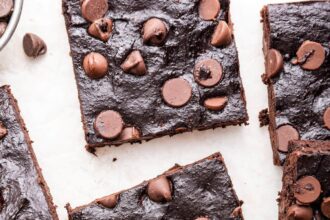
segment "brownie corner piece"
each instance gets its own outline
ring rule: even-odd
[[[292,141],[290,144],[290,152],[284,164],[283,185],[279,200],[279,220],[296,219],[310,219],[325,220],[330,219],[330,142],[318,141]]]
[[[244,91],[240,76],[238,55],[229,14],[230,0],[208,1],[176,1],[154,0],[147,2],[140,0],[107,1],[99,0],[100,8],[96,9],[94,0],[63,0],[63,11],[70,44],[75,76],[78,90],[82,117],[87,145],[87,149],[109,145],[118,145],[129,142],[139,142],[167,135],[171,135],[194,130],[200,130],[237,125],[246,124],[248,119]]]
[[[330,46],[329,42],[330,36],[330,1],[310,1],[290,3],[272,4],[268,5],[263,8],[261,13],[264,32],[263,45],[263,49],[265,57],[265,73],[262,77],[268,88],[269,116],[269,128],[275,164],[281,166],[284,162],[288,151],[289,141],[293,140],[330,141]]]
[[[0,179],[0,219],[49,219],[58,220],[56,209],[47,185],[43,177],[31,144],[32,143],[30,139],[23,120],[20,115],[20,111],[16,100],[12,94],[9,86],[2,86],[0,90],[0,170],[1,174]]]
[[[97,199],[89,204],[72,209],[68,204],[67,208],[70,220],[89,219],[154,219],[181,219],[204,220],[219,219],[242,220],[243,218],[241,206],[243,202],[238,200],[237,196],[233,188],[232,183],[220,153],[216,153],[206,158],[189,165],[182,167],[178,165],[175,166],[156,178],[144,182],[139,185],[127,190]]]

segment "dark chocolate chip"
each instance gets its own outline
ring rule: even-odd
[[[330,197],[326,197],[328,198],[324,198],[322,203],[321,206],[321,210],[324,216],[327,216],[325,217],[330,218]]]
[[[190,84],[185,80],[181,78],[175,78],[167,81],[165,83],[162,89],[162,95],[165,102],[169,105],[173,107],[179,107],[183,106],[188,103],[192,95],[192,89]]]
[[[161,176],[157,178],[150,181],[147,188],[147,193],[150,199],[155,202],[168,202],[172,200],[172,185],[170,181],[168,180],[166,176]]]
[[[299,133],[293,126],[289,125],[283,125],[279,127],[276,130],[278,142],[278,149],[279,151],[284,153],[288,152],[288,149],[289,141],[294,140],[299,140]]]
[[[223,70],[221,64],[217,61],[213,59],[205,59],[207,60],[203,60],[196,64],[194,71],[194,77],[196,82],[201,85],[205,87],[212,87],[219,83],[222,77]]]
[[[231,43],[232,39],[232,33],[230,29],[225,21],[220,21],[216,27],[212,36],[211,43],[214,46],[218,47],[227,45]]]
[[[98,53],[93,52],[91,53],[90,53],[84,58],[83,63],[83,67],[85,72],[90,78],[97,79],[104,77],[107,74],[108,70],[108,62],[106,58],[102,55]]]
[[[131,52],[121,66],[124,72],[130,73],[136,75],[145,75],[146,73],[146,68],[144,60],[141,54],[138,50],[134,50],[136,51]]]
[[[311,41],[305,41],[300,47],[296,53],[297,57],[297,61],[301,66],[303,69],[310,70],[316,70],[320,68],[320,67],[323,63],[325,59],[325,50],[323,46],[319,43]]]
[[[242,209],[239,205],[239,207],[237,207],[232,211],[231,216],[231,217],[235,218],[243,216],[242,215]]]
[[[4,138],[7,134],[7,132],[8,132],[6,127],[0,122],[0,140]]]
[[[144,23],[143,30],[143,41],[146,45],[147,44],[154,46],[158,46],[162,44],[165,40],[167,36],[167,32],[168,32],[166,25],[163,21],[157,18],[152,18],[150,19]]]
[[[200,0],[199,7],[199,16],[204,20],[214,20],[218,15],[220,11],[220,7],[221,8],[219,0]]]
[[[45,54],[47,51],[47,47],[45,43],[40,37],[36,35],[31,33],[26,33],[23,39],[23,48],[26,55],[30,57],[36,57]]]
[[[13,5],[13,0],[1,0],[0,3],[0,18],[5,17],[11,13],[13,9],[14,3]]]
[[[324,113],[323,118],[325,127],[330,130],[330,107],[328,107]]]
[[[287,220],[312,220],[313,218],[313,212],[312,208],[305,206],[293,205],[291,206],[290,206],[287,212]]]
[[[209,98],[204,101],[204,105],[207,109],[211,110],[216,111],[222,110],[226,105],[228,101],[228,98],[226,97],[212,97],[214,98]]]
[[[106,18],[102,18],[95,21],[90,25],[88,29],[88,33],[94,37],[95,37],[105,42],[107,42],[109,39],[111,35],[113,28],[113,23],[111,19]]]
[[[8,24],[5,22],[0,22],[0,38],[5,32]]]
[[[94,123],[94,127],[97,133],[104,138],[109,139],[113,139],[119,136],[123,129],[124,122],[123,121],[121,115],[117,112],[112,110],[108,110],[100,113],[96,118]]]
[[[121,133],[119,137],[119,140],[126,140],[124,141],[133,140],[139,140],[141,136],[140,131],[134,127],[126,127]]]
[[[320,195],[321,191],[321,186],[319,180],[312,176],[306,176],[302,178],[301,178],[295,183],[294,190],[294,196],[300,203],[304,204],[308,204],[312,203],[318,199]]]
[[[277,75],[283,68],[283,57],[280,52],[274,49],[270,49],[266,57],[266,73],[269,79]]]
[[[114,194],[112,195],[106,196],[95,201],[99,204],[100,204],[105,207],[108,208],[112,209],[113,208],[117,205],[119,197],[119,195],[118,194]]]
[[[95,21],[103,17],[108,10],[109,6],[108,5],[108,1],[106,0],[84,0],[82,3],[81,7],[82,15],[85,19],[91,22]]]

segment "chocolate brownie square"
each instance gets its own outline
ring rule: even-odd
[[[284,165],[283,186],[279,200],[279,219],[282,220],[300,219],[309,220],[325,220],[330,219],[330,142],[316,141],[293,141],[290,145],[290,153]]]
[[[219,152],[206,158],[189,165],[181,167],[177,165],[154,179],[146,181],[135,187],[96,200],[89,204],[73,209],[72,209],[68,203],[67,207],[70,220],[91,219],[105,220],[110,219],[151,219],[155,220],[160,219],[176,219],[209,220],[214,219],[241,220],[243,219],[241,207],[242,203],[237,197],[222,157]]]
[[[51,219],[58,220],[55,207],[53,203],[51,194],[43,177],[35,155],[31,145],[32,141],[30,139],[15,99],[11,93],[9,86],[2,86],[0,89],[0,173],[0,219],[4,220],[23,219],[30,219],[47,220]]]
[[[330,140],[330,45],[329,41],[330,37],[330,1],[308,1],[304,2],[277,4],[272,4],[264,7],[262,11],[263,26],[264,32],[264,48],[266,72],[263,76],[263,80],[268,85],[269,103],[269,128],[274,157],[274,163],[278,165],[283,164],[288,150],[288,142],[291,140]]]
[[[246,124],[248,119],[244,93],[239,71],[238,55],[233,34],[229,11],[230,1],[226,0],[153,0],[149,1],[135,0],[63,0],[63,10],[70,44],[75,76],[77,84],[87,146],[89,150],[107,145],[118,145],[128,142],[136,142],[198,129],[207,129]]]

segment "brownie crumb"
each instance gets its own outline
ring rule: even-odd
[[[117,158],[115,156],[112,161],[115,162],[117,161]]]
[[[269,125],[269,118],[268,109],[263,109],[263,110],[259,112],[259,117],[260,127],[261,127]]]

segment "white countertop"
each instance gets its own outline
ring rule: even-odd
[[[276,199],[281,186],[281,168],[273,166],[270,142],[267,128],[259,128],[258,115],[259,111],[267,107],[267,95],[266,86],[262,84],[260,76],[264,72],[262,49],[262,26],[260,22],[260,10],[264,4],[279,2],[275,0],[232,0],[231,9],[240,60],[241,74],[246,93],[250,120],[248,126],[236,127],[189,133],[157,139],[141,145],[124,145],[120,147],[104,148],[97,151],[98,158],[86,152],[84,147],[85,143],[80,116],[79,104],[66,31],[61,6],[61,0],[26,0],[19,26],[12,40],[0,54],[0,84],[10,84],[17,99],[31,137],[34,142],[33,146],[56,205],[60,219],[68,219],[64,205],[69,201],[73,207],[90,202],[96,198],[136,185],[145,180],[156,176],[177,163],[184,165],[219,151],[223,154],[236,191],[240,199],[244,200],[243,210],[246,220],[277,220],[277,206]],[[22,46],[23,35],[28,32],[36,33],[44,39],[48,47],[48,53],[43,57],[32,59],[25,56]],[[115,156],[119,160],[112,162]]]

